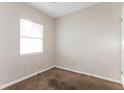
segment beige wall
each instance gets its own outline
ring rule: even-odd
[[[55,61],[55,20],[43,14],[29,6],[25,4],[21,3],[0,3],[0,85],[5,84],[11,81],[16,80],[20,78],[49,67],[53,66]],[[20,39],[19,32],[20,34],[19,27],[19,19],[21,18],[25,18],[38,23],[43,24],[44,24],[44,53],[42,54],[20,56],[20,51],[19,45]]]
[[[55,61],[58,66],[65,67],[82,72],[90,73],[96,75],[120,81],[120,39],[120,16],[121,10],[119,5],[115,3],[113,4],[102,4],[82,10],[81,11],[64,16],[56,20],[56,25],[55,20],[43,14],[31,7],[23,3],[0,3],[0,85],[5,84],[11,81],[15,80],[33,73],[55,65]],[[19,19],[22,18],[28,19],[44,25],[44,53],[42,54],[20,56],[19,51],[20,50],[19,45],[19,32]],[[56,50],[56,56],[54,55]]]
[[[120,59],[120,30],[121,32],[120,27],[121,10],[120,5],[119,5],[115,3],[104,3],[80,11],[75,13],[70,14],[66,16],[64,16],[56,20],[56,45],[57,49],[56,51],[57,57],[56,55],[57,59],[56,61],[58,66],[65,67],[70,69],[88,73],[95,75],[96,75],[114,80],[120,81],[120,68],[121,64]]]

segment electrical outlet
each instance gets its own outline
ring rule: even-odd
[[[74,60],[73,63],[74,67],[76,64],[76,62]]]

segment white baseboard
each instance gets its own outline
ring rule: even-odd
[[[38,71],[34,73],[28,75],[18,79],[5,84],[1,85],[0,84],[0,89],[3,89],[9,86],[24,80],[34,76],[38,74],[38,73],[42,73],[50,69],[55,67],[56,66],[52,66],[47,68],[46,68],[40,71]]]
[[[74,70],[69,68],[58,66],[56,65],[55,67],[62,69],[63,69],[74,72],[87,75],[90,76],[91,76],[102,79],[106,80],[117,83],[122,84],[122,82],[121,81],[110,78],[97,75],[96,75],[89,73],[76,70]]]
[[[101,76],[88,73],[80,71],[74,70],[69,68],[58,66],[54,65],[56,66],[52,66],[47,68],[40,71],[38,71],[29,75],[25,76],[21,78],[10,82],[2,85],[0,85],[0,89],[3,89],[9,86],[24,80],[34,76],[38,74],[38,73],[42,73],[46,71],[55,67],[62,69],[63,69],[74,72],[87,75],[90,76],[91,76],[102,79],[114,82],[122,84],[122,82],[118,80],[112,79],[107,77],[103,77]]]

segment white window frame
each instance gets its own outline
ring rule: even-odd
[[[32,21],[25,19],[22,18],[20,19],[20,44],[21,44],[21,38],[27,38],[27,39],[36,39],[41,41],[41,44],[42,46],[41,46],[41,51],[38,52],[32,52],[32,53],[24,53],[23,54],[21,53],[22,50],[21,50],[21,45],[20,45],[20,55],[35,55],[35,54],[40,54],[43,53],[43,33],[44,31],[43,31],[43,28],[44,26],[35,22],[32,22]],[[33,23],[40,25],[42,26],[42,29],[41,29],[42,31],[40,32],[42,36],[42,38],[40,37],[23,36],[23,35],[21,35],[21,20],[29,21]],[[42,32],[42,33],[41,33]]]

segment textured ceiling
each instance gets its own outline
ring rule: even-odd
[[[92,6],[99,3],[95,2],[31,2],[29,3],[28,1],[28,4],[32,6],[37,9],[38,9],[48,15],[55,18],[66,15],[70,13],[75,12],[82,9]]]

